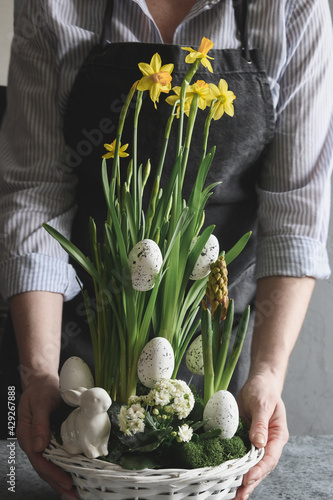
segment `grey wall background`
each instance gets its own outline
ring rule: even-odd
[[[299,340],[291,357],[283,395],[287,409],[290,434],[295,435],[307,435],[332,434],[333,430],[332,418],[333,412],[333,275],[328,281],[318,281]],[[7,81],[7,72],[9,57],[10,42],[12,33],[13,7],[14,0],[1,0],[0,9],[0,85],[5,85]],[[328,244],[331,265],[333,270],[333,216],[331,222]],[[329,0],[332,12],[333,12],[333,0]]]

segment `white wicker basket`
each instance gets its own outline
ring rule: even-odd
[[[80,499],[89,500],[145,500],[149,499],[158,500],[164,500],[169,497],[174,500],[191,499],[205,499],[222,500],[233,499],[245,473],[263,458],[264,450],[252,447],[249,453],[240,459],[228,461],[216,467],[193,469],[162,469],[126,470],[117,465],[97,459],[89,459],[81,455],[71,456],[56,442],[52,441],[44,453],[45,457],[72,475],[73,481],[77,488]]]

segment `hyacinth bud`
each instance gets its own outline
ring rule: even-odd
[[[222,304],[220,319],[224,320],[226,316],[229,301],[228,296],[228,273],[226,264],[224,254],[222,254],[215,263],[211,264],[210,268],[210,272],[207,284],[206,291],[206,295],[209,303],[211,307],[211,314],[213,318],[216,311],[220,304]],[[204,301],[204,306],[207,305]]]

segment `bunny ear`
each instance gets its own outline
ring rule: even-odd
[[[83,387],[79,387],[75,389],[70,389],[64,392],[62,395],[63,400],[69,405],[75,407],[80,405],[81,401],[81,397],[82,393],[86,391],[88,389]]]

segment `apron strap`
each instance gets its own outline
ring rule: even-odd
[[[234,11],[237,25],[241,38],[242,45],[244,58],[245,58],[247,62],[251,63],[250,53],[249,49],[248,40],[248,0],[233,0]]]
[[[107,2],[104,16],[103,23],[102,32],[100,40],[100,44],[104,49],[106,45],[110,43],[111,39],[111,25],[113,10],[113,0],[107,0]]]

